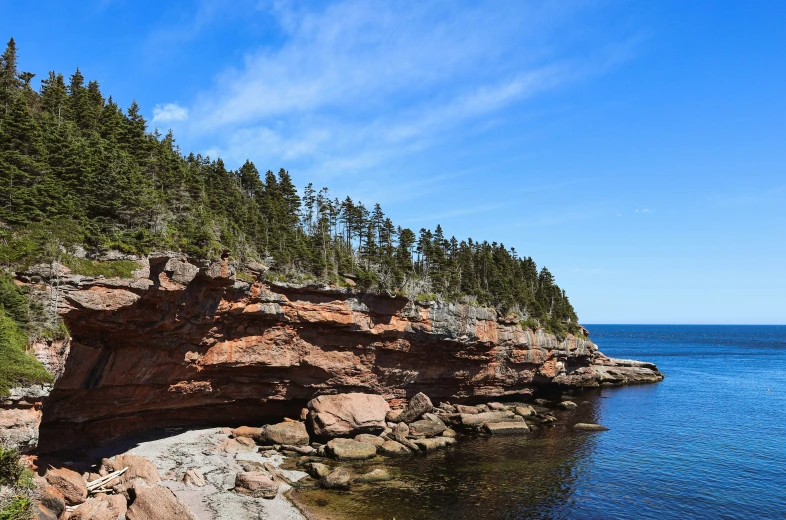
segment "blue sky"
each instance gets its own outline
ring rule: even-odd
[[[786,66],[785,2],[585,1],[533,2],[520,1],[306,2],[155,2],[108,0],[93,2],[1,2],[0,37],[16,37],[22,68],[44,77],[49,69],[71,74],[77,66],[124,107],[136,98],[153,127],[173,130],[182,149],[221,156],[231,168],[250,158],[261,170],[287,168],[298,185],[329,186],[333,195],[380,204],[394,222],[416,229],[441,224],[447,235],[501,242],[547,266],[565,288],[584,323],[786,323]]]

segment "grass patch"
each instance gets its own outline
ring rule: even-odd
[[[52,375],[48,373],[39,361],[26,352],[27,342],[27,336],[15,321],[8,316],[4,310],[0,309],[0,361],[0,396],[9,395],[10,388],[21,384],[38,384],[51,383],[53,379]]]
[[[417,296],[416,300],[419,302],[436,301],[437,299],[437,295],[433,293],[419,293]]]
[[[70,255],[63,255],[61,262],[75,274],[93,277],[104,276],[110,278],[114,277],[123,278],[131,278],[134,271],[140,269],[140,264],[136,262],[128,260],[113,260],[101,262],[78,258]]]
[[[252,275],[249,273],[242,271],[237,271],[236,276],[237,279],[253,284],[256,280],[256,277]]]

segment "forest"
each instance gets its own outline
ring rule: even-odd
[[[136,101],[124,110],[78,70],[67,78],[61,73],[49,72],[34,89],[35,74],[18,69],[16,44],[11,38],[0,60],[0,266],[10,272],[40,262],[79,263],[74,251],[81,249],[94,257],[111,250],[140,256],[156,250],[176,250],[201,259],[229,255],[241,265],[253,260],[270,266],[266,276],[277,281],[314,281],[341,285],[354,284],[363,291],[404,295],[414,299],[437,299],[496,307],[501,313],[517,315],[526,327],[542,327],[559,334],[578,331],[577,317],[568,298],[545,267],[539,269],[534,260],[500,243],[448,237],[441,226],[414,230],[395,225],[378,204],[366,205],[347,196],[337,197],[326,188],[309,184],[298,191],[287,169],[261,171],[249,160],[233,171],[222,160],[180,150],[171,131],[164,134],[150,129]]]

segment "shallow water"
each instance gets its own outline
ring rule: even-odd
[[[589,326],[593,339],[608,356],[654,361],[667,376],[660,384],[600,390],[583,394],[576,401],[587,401],[574,411],[560,413],[560,426],[526,436],[464,438],[456,448],[422,457],[394,461],[388,465],[397,478],[391,483],[355,488],[348,493],[314,491],[298,493],[299,499],[326,516],[356,520],[379,519],[493,519],[558,518],[582,519],[747,518],[786,518],[786,326]],[[605,433],[578,433],[566,426],[578,422],[597,422],[611,428]]]

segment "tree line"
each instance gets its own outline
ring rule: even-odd
[[[96,81],[86,81],[78,68],[67,80],[62,73],[49,72],[36,91],[31,84],[35,74],[18,70],[15,41],[11,38],[0,62],[0,263],[10,270],[81,247],[92,253],[109,250],[142,255],[154,250],[178,250],[201,259],[228,253],[242,263],[255,259],[272,266],[269,276],[285,279],[314,279],[338,284],[355,283],[367,291],[402,293],[414,298],[435,298],[489,305],[558,332],[577,330],[577,317],[566,295],[546,268],[539,269],[533,260],[500,243],[447,238],[442,228],[414,230],[395,225],[378,203],[370,207],[347,196],[342,199],[309,184],[299,193],[286,169],[261,173],[250,160],[234,171],[220,159],[180,151],[171,131],[163,135],[155,128],[151,133],[136,101],[124,111],[110,96],[106,99]]]

